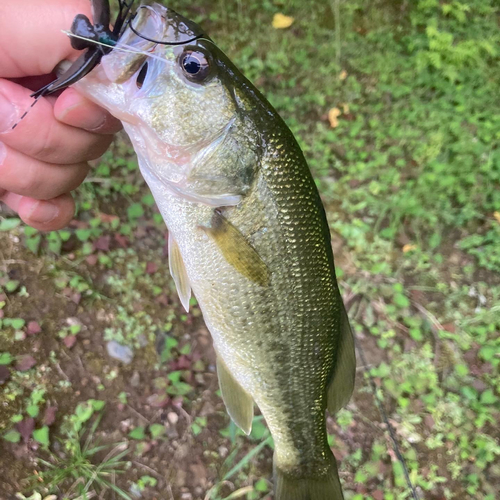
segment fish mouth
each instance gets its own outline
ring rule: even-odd
[[[173,10],[156,3],[151,5],[142,5],[128,24],[112,51],[101,59],[101,63],[88,75],[73,86],[92,100],[108,110],[116,117],[122,121],[133,123],[135,118],[124,110],[123,95],[121,103],[119,97],[121,92],[117,85],[125,83],[139,70],[143,63],[147,60],[158,67],[164,64],[172,64],[171,52],[164,47],[187,44],[202,37],[207,38],[197,24],[182,16]]]

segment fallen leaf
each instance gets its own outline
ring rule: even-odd
[[[146,273],[149,274],[154,274],[158,270],[158,266],[156,263],[152,262],[148,262],[146,266]]]
[[[117,232],[114,236],[114,238],[118,245],[119,245],[123,248],[127,248],[128,246],[128,239],[124,236],[118,233]]]
[[[417,247],[417,245],[413,244],[405,244],[402,249],[403,253],[406,253],[416,249]]]
[[[51,406],[47,407],[44,413],[43,424],[47,426],[51,425],[55,422],[57,410],[58,408],[55,406]]]
[[[111,237],[108,235],[100,236],[94,244],[94,249],[100,250],[104,252],[108,252],[110,248],[110,243]]]
[[[36,360],[30,355],[24,355],[19,358],[17,363],[15,367],[18,371],[26,371],[30,369],[34,366],[36,365]]]
[[[29,335],[34,335],[40,333],[41,333],[42,330],[38,322],[34,321],[30,321],[27,326],[27,331],[25,332]]]
[[[0,385],[4,383],[10,379],[10,371],[8,367],[4,365],[0,365]]]
[[[22,421],[17,423],[16,426],[17,431],[19,432],[24,442],[27,442],[31,435],[34,429],[35,425],[35,423],[34,418],[28,417],[29,418],[24,418]]]
[[[119,221],[119,217],[117,216],[104,213],[100,213],[99,216],[99,217],[103,223],[111,223],[116,220],[118,219]]]
[[[75,345],[76,341],[77,340],[75,335],[67,335],[63,340],[64,345],[69,349],[70,349]]]
[[[275,14],[272,22],[272,26],[276,29],[284,29],[289,27],[293,24],[294,20],[294,18],[289,16],[287,16],[281,13],[276,13],[278,14]]]
[[[434,428],[435,422],[433,418],[430,414],[426,414],[424,418],[424,422],[428,429],[429,428],[431,430]]]
[[[441,325],[443,329],[444,330],[451,333],[455,333],[456,331],[456,327],[454,323],[453,322],[449,322]]]
[[[162,408],[166,406],[167,406],[170,401],[169,395],[165,394],[157,394],[155,393],[147,398],[147,404],[148,404],[153,407],[158,408]]]
[[[94,266],[97,264],[98,260],[98,256],[94,254],[90,255],[85,259],[88,265],[93,266]]]
[[[341,112],[338,108],[334,107],[336,108],[331,108],[328,113],[328,118],[330,125],[332,128],[336,128],[338,125],[338,116],[342,115],[341,114]]]
[[[168,306],[170,303],[168,295],[162,294],[155,298],[155,302],[161,305]]]

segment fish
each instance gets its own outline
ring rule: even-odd
[[[274,441],[274,479],[276,500],[342,500],[343,496],[336,460],[327,442],[326,411],[332,416],[350,400],[355,380],[355,357],[354,340],[336,278],[330,232],[323,204],[305,158],[293,134],[272,106],[196,23],[159,4],[142,5],[120,35],[113,49],[100,55],[100,64],[72,86],[121,120],[138,157],[139,166],[168,228],[169,266],[182,306],[188,311],[191,295],[195,296],[213,340],[217,358],[217,373],[223,400],[233,422],[249,435],[256,405],[264,417]]]

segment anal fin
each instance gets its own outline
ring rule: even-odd
[[[356,362],[354,338],[343,302],[341,305],[340,334],[336,364],[334,375],[329,385],[327,395],[327,409],[332,416],[340,409],[348,403],[353,391],[355,382]]]
[[[178,246],[170,231],[168,236],[169,258],[169,266],[170,272],[174,280],[181,303],[187,312],[189,311],[189,303],[191,295],[191,288],[184,263]]]
[[[232,375],[219,355],[217,358],[217,370],[218,378],[223,400],[230,416],[235,423],[245,434],[249,435],[251,431],[254,411],[253,410],[253,399],[241,386]]]

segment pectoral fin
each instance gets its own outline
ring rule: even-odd
[[[330,414],[333,415],[340,409],[347,404],[352,394],[354,388],[356,363],[354,339],[345,308],[342,302],[341,306],[340,335],[335,373],[328,387],[327,400],[327,407]]]
[[[184,263],[178,246],[170,231],[168,236],[169,258],[169,266],[170,272],[174,280],[181,303],[187,312],[189,311],[189,303],[191,295],[191,288]]]
[[[269,282],[269,271],[267,266],[256,251],[250,244],[239,230],[235,227],[217,210],[215,210],[211,221],[211,227],[202,226],[201,229],[214,240],[227,262],[243,275],[252,281],[262,286],[267,286]]]
[[[234,378],[224,363],[220,356],[217,357],[217,372],[223,400],[230,416],[235,423],[244,432],[249,435],[251,431],[253,415],[253,400],[251,397]]]

